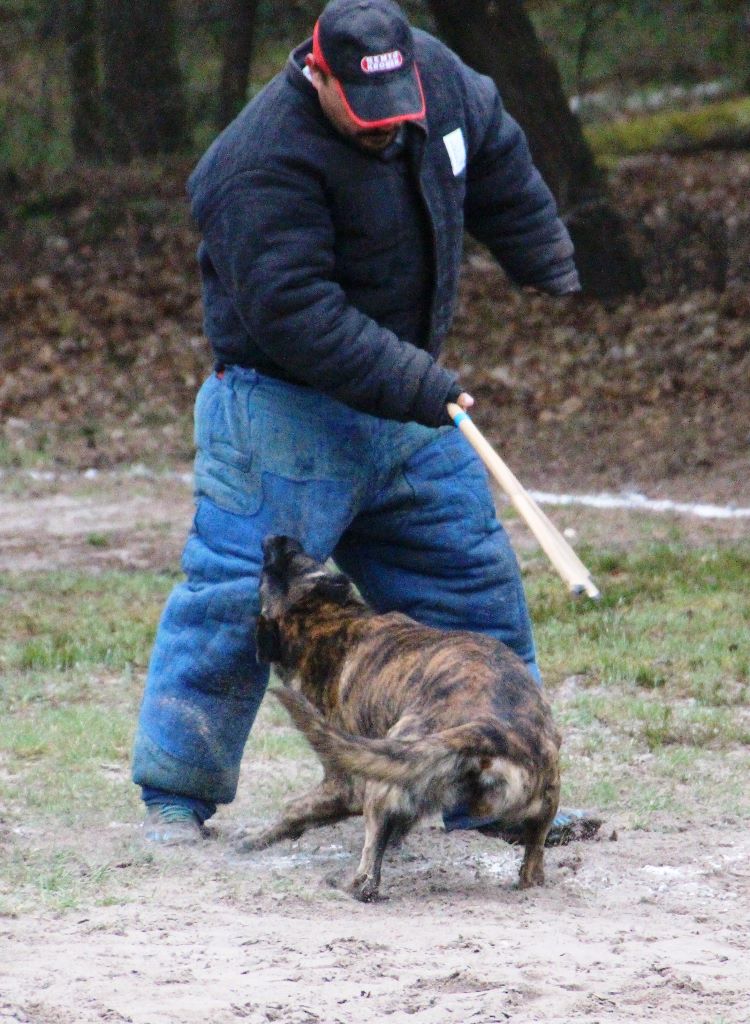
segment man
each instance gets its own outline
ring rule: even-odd
[[[531,628],[515,556],[494,512],[483,467],[446,414],[448,400],[469,409],[474,400],[436,359],[452,320],[465,226],[489,246],[513,280],[561,295],[579,290],[571,242],[548,190],[533,166],[522,131],[503,109],[495,87],[429,34],[413,30],[392,0],[332,0],[320,16],[312,38],[293,52],[287,66],[213,143],[189,179],[192,211],[204,237],[199,250],[207,328],[217,370],[204,384],[196,400],[196,516],[182,559],[187,580],[172,592],[159,625],[136,736],[133,775],[147,805],[146,837],[161,842],[197,841],[204,821],[235,795],[242,752],[267,683],[267,670],[257,664],[254,646],[262,540],[269,533],[294,535],[318,560],[333,556],[375,608],[405,612],[430,625],[488,632],[512,646],[539,680]],[[457,808],[445,827],[503,827],[467,820]]]

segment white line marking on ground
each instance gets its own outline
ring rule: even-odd
[[[670,513],[690,515],[708,519],[733,519],[750,518],[750,508],[742,508],[701,503],[676,502],[669,499],[651,499],[638,492],[629,492],[619,495],[605,493],[589,495],[572,495],[533,491],[532,495],[539,504],[562,506],[576,505],[602,509],[619,509],[645,511],[657,513]]]
[[[680,502],[669,499],[652,499],[634,490],[618,494],[605,493],[593,494],[558,494],[542,491],[529,491],[533,498],[541,505],[564,506],[581,506],[605,510],[616,509],[695,516],[706,519],[750,519],[750,508],[728,505],[724,506],[701,502]],[[155,471],[139,464],[119,470],[106,470],[90,469],[79,472],[54,471],[50,470],[0,471],[0,478],[23,476],[31,480],[48,482],[61,481],[133,478],[176,481],[186,486],[192,486],[193,478],[190,472]]]

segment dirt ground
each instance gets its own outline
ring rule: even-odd
[[[233,853],[232,832],[254,818],[253,794],[264,787],[263,769],[245,764],[238,802],[218,814],[211,836],[199,850],[142,852],[134,800],[132,820],[107,822],[85,835],[85,849],[122,876],[118,898],[107,906],[90,899],[66,912],[39,911],[0,919],[0,1023],[73,1024],[107,1021],[135,1024],[348,1023],[386,1020],[433,1023],[652,1021],[656,1024],[746,1024],[750,1019],[749,945],[750,835],[740,821],[721,814],[692,821],[658,814],[646,830],[635,828],[626,808],[608,818],[597,841],[547,851],[547,887],[526,893],[515,888],[520,852],[498,840],[471,834],[444,834],[437,821],[425,822],[386,863],[382,903],[360,906],[342,891],[341,882],[353,872],[361,840],[361,821],[330,827],[250,858]],[[174,567],[191,511],[189,480],[178,473],[167,478],[111,474],[36,479],[7,473],[0,481],[0,569],[29,570],[54,567]],[[697,544],[747,534],[747,521],[723,523],[562,508],[552,518],[587,544],[615,544],[677,530]],[[80,848],[81,837],[23,830],[27,848]],[[524,527],[515,521],[509,525],[523,560],[538,557]],[[740,772],[748,765],[730,752],[722,770]],[[572,690],[564,684],[552,696],[559,710]],[[0,825],[0,853],[16,839]]]
[[[137,1024],[233,1024],[238,1021],[343,1024],[388,1020],[440,1024],[447,1022],[556,1022],[651,1021],[660,1024],[745,1024],[748,1020],[747,930],[749,834],[713,823],[683,831],[619,831],[613,842],[614,820],[602,841],[548,851],[546,888],[522,893],[515,886],[519,852],[499,841],[473,835],[445,835],[435,826],[421,827],[390,860],[384,872],[385,900],[373,905],[359,905],[331,885],[341,873],[351,872],[361,832],[358,821],[334,827],[240,862],[221,838],[206,842],[200,852],[160,852],[153,879],[121,905],[0,920],[0,1021],[33,1024],[87,1024],[104,1020]]]

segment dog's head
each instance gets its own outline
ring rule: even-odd
[[[264,560],[260,583],[260,596],[261,610],[257,625],[256,640],[257,653],[260,661],[284,665],[294,661],[293,653],[290,649],[288,624],[291,613],[303,611],[324,603],[342,606],[354,599],[354,591],[346,576],[328,570],[325,566],[305,553],[300,543],[292,537],[271,535],[263,541]]]

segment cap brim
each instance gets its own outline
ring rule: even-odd
[[[367,83],[336,82],[349,114],[358,127],[366,129],[383,128],[406,121],[423,120],[426,112],[425,98],[417,66],[415,64],[401,73],[390,73]]]

